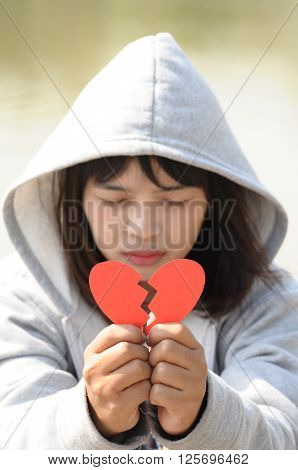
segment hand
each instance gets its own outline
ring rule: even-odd
[[[112,324],[102,330],[86,348],[84,352],[84,362],[83,375],[86,384],[87,400],[91,418],[99,431],[106,437],[128,430],[136,425],[140,416],[139,405],[148,399],[151,386],[150,378],[152,369],[148,362],[149,353],[147,347],[142,344],[146,341],[140,329],[133,325],[120,325]]]
[[[149,397],[149,403],[157,405],[159,423],[166,432],[173,435],[178,435],[187,431],[195,420],[200,409],[205,393],[208,370],[203,347],[195,338],[187,327],[179,323],[173,323],[159,324],[155,325],[150,331],[146,342],[151,348],[149,355],[149,363],[153,368],[151,378],[152,385]]]

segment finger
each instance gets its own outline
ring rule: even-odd
[[[112,324],[107,327],[103,329],[85,349],[84,356],[90,353],[100,353],[110,347],[119,342],[124,341],[141,344],[144,342],[144,337],[141,329],[131,324],[122,324],[120,325]]]
[[[139,359],[135,359],[124,365],[109,375],[109,381],[112,388],[120,392],[129,387],[133,384],[138,382],[142,380],[150,379],[152,371],[151,367],[148,363],[143,361]]]
[[[164,339],[151,349],[148,360],[151,366],[155,367],[157,363],[162,361],[170,363],[185,368],[183,369],[192,370],[192,368],[197,366],[197,362],[199,361],[199,356],[202,355],[202,361],[204,357],[202,350],[193,350],[181,344],[174,340],[170,339]]]
[[[99,354],[94,354],[95,360],[98,363],[98,367],[101,373],[105,375],[111,373],[130,361],[134,359],[139,359],[143,361],[148,362],[149,356],[149,352],[145,345],[136,344],[128,342],[119,342]]]
[[[183,407],[183,402],[185,399],[185,393],[181,391],[166,385],[162,384],[154,384],[151,388],[149,399],[150,403],[155,405],[164,407],[170,411],[175,411],[177,408],[177,406]]]
[[[168,338],[174,340],[187,347],[191,349],[196,349],[201,345],[196,339],[191,332],[186,326],[181,323],[170,323],[156,324],[150,331],[148,336],[149,340],[148,345],[152,347],[164,339]]]
[[[133,409],[142,403],[148,400],[150,395],[151,385],[150,379],[140,381],[134,384],[122,391],[121,396],[121,400],[126,406],[130,406],[132,410]]]
[[[164,362],[159,362],[153,370],[152,372],[151,379],[150,378],[152,384],[156,384],[161,383],[169,386],[181,391],[190,389],[193,385],[193,380],[192,376],[190,372],[178,366]]]

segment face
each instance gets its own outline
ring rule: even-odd
[[[95,183],[93,179],[89,179],[86,185],[83,196],[83,207],[87,217],[94,240],[98,248],[107,260],[117,260],[132,266],[141,276],[143,281],[148,280],[153,273],[162,265],[173,259],[180,259],[186,256],[196,241],[204,218],[207,206],[207,201],[205,193],[201,188],[183,186],[164,171],[155,159],[152,160],[153,171],[157,179],[167,190],[161,189],[149,180],[142,171],[137,159],[132,158],[127,167],[121,174],[114,177],[106,183]],[[140,250],[153,252],[157,256],[143,257],[137,256],[132,253]]]

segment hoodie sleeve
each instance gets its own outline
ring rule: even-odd
[[[298,445],[298,288],[298,282],[293,282],[291,288],[284,283],[284,301],[274,294],[264,295],[240,316],[232,322],[223,339],[227,349],[224,368],[220,376],[208,369],[208,394],[206,407],[187,434],[180,437],[168,434],[164,431],[153,413],[152,426],[154,435],[160,444],[170,449],[297,449]]]
[[[141,413],[139,421],[133,429],[113,436],[110,440],[101,435],[91,420],[88,409],[85,382],[83,378],[79,381],[73,375],[70,364],[67,360],[67,348],[65,340],[56,320],[46,314],[41,303],[34,302],[19,291],[16,293],[0,292],[0,438],[2,449],[70,449],[74,450],[85,449],[135,449],[140,447],[149,437],[145,414]]]

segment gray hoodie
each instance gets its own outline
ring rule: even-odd
[[[298,282],[291,274],[282,269],[284,286],[271,291],[260,280],[256,280],[241,306],[215,321],[199,310],[193,310],[183,321],[204,347],[208,368],[208,392],[203,414],[186,436],[178,439],[164,432],[159,424],[153,407],[147,402],[142,403],[139,422],[134,428],[108,439],[98,432],[88,413],[85,383],[82,374],[84,349],[110,321],[88,306],[69,277],[51,200],[52,171],[104,156],[121,155],[157,155],[191,164],[219,174],[249,189],[250,201],[261,237],[273,269],[280,269],[273,261],[285,237],[287,229],[287,216],[282,206],[259,180],[236,141],[226,121],[219,103],[204,79],[192,64],[170,33],[161,33],[141,38],[127,45],[87,84],[65,116],[31,161],[23,175],[8,188],[2,202],[3,217],[15,251],[0,262],[0,431],[1,449],[141,449],[153,442],[168,449],[297,449],[298,438]]]

